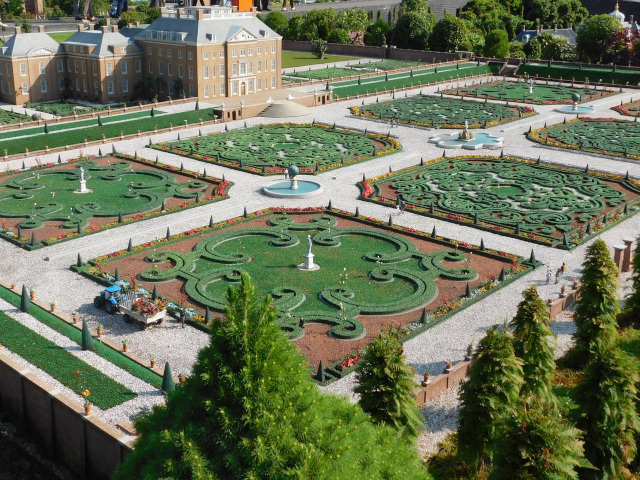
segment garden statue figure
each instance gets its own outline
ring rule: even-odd
[[[309,255],[311,254],[311,250],[313,243],[313,241],[310,235],[308,235],[307,238],[307,255]]]

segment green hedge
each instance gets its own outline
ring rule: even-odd
[[[135,393],[54,343],[46,339],[1,311],[0,314],[0,332],[3,345],[32,364],[50,375],[75,392],[80,394],[87,388],[90,392],[89,400],[99,407],[106,410],[136,397]]]
[[[517,75],[523,75],[536,76],[544,78],[558,79],[562,78],[565,82],[574,79],[579,82],[584,82],[587,78],[591,84],[597,84],[601,79],[603,83],[620,84],[629,84],[633,86],[637,85],[640,81],[640,71],[618,70],[614,72],[610,69],[592,68],[577,68],[573,66],[551,66],[535,64],[523,64],[518,70]]]
[[[159,389],[162,384],[162,377],[151,370],[142,366],[119,352],[100,342],[96,341],[94,344],[94,352],[115,365],[142,380]],[[80,345],[82,344],[82,331],[67,323],[51,313],[33,304],[29,313],[35,318]],[[20,307],[20,295],[6,288],[0,287],[0,297],[18,308]]]

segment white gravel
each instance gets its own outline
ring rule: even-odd
[[[323,184],[325,192],[307,200],[277,200],[262,196],[258,191],[269,179],[146,148],[150,137],[115,143],[117,151],[152,158],[158,156],[161,162],[215,175],[237,183],[230,189],[230,200],[132,224],[27,253],[7,242],[0,242],[0,255],[4,260],[0,276],[6,282],[33,285],[39,298],[46,302],[57,301],[59,310],[66,312],[79,311],[83,319],[104,324],[107,337],[115,341],[128,338],[130,350],[144,358],[155,355],[161,365],[169,361],[174,373],[190,373],[198,350],[209,342],[206,334],[190,327],[182,329],[177,322],[168,321],[159,327],[141,331],[123,322],[121,316],[111,316],[92,307],[92,299],[103,287],[70,271],[69,267],[80,253],[85,260],[126,247],[129,239],[138,244],[164,236],[168,227],[176,233],[207,224],[211,215],[215,221],[242,214],[244,206],[249,212],[269,206],[301,207],[326,205],[331,199],[333,207],[354,211],[357,205],[361,214],[387,220],[392,213],[395,223],[426,231],[436,226],[439,234],[478,245],[483,238],[487,247],[529,256],[533,247],[536,257],[555,271],[564,261],[568,267],[567,276],[579,278],[586,244],[569,251],[539,246],[515,239],[405,212],[399,217],[388,208],[357,200],[359,192],[355,184],[362,179],[363,173],[370,177],[415,164],[422,158],[426,160],[440,156],[443,151],[427,141],[435,132],[401,125],[391,131],[404,147],[402,152],[319,175],[314,178]],[[427,368],[434,372],[442,370],[446,359],[462,359],[466,345],[481,338],[488,327],[513,317],[522,291],[530,284],[537,284],[543,299],[558,295],[560,284],[545,285],[545,266],[540,268],[457,314],[445,322],[406,343],[405,351],[409,364],[420,372]],[[540,115],[487,129],[488,133],[504,137],[504,154],[536,158],[540,156],[542,161],[608,171],[640,177],[640,164],[545,148],[527,141],[524,135],[530,125],[534,128],[563,121],[564,116],[553,111],[554,106],[535,106]],[[362,104],[362,99],[316,107],[311,115],[290,119],[246,119],[247,126],[283,121],[304,122],[318,121],[341,126],[350,126],[386,134],[390,130],[387,125],[349,116],[347,107]],[[145,408],[160,397],[156,391],[145,394],[143,398],[99,414],[110,423],[130,419],[137,409]],[[640,215],[636,215],[599,235],[611,246],[640,231]],[[636,90],[629,90],[622,94],[590,103],[596,107],[592,117],[618,117],[609,108],[629,99]],[[150,138],[154,142],[176,139],[178,132],[182,138],[224,130],[224,124],[178,130]],[[353,384],[352,375],[321,390],[351,396]],[[111,145],[83,148],[84,155],[111,152]],[[115,377],[131,388],[144,389],[135,380],[114,372]],[[40,156],[41,163],[57,161],[58,153]],[[566,336],[570,323],[563,320],[555,326]],[[440,407],[447,422],[451,423],[450,406]],[[8,162],[4,168],[20,168],[22,159]],[[77,150],[62,153],[63,161],[79,155]],[[229,122],[229,128],[241,128],[246,121]],[[192,109],[192,105],[174,105],[171,110]],[[436,87],[422,87],[423,93],[435,92]],[[29,166],[37,163],[35,158],[26,158],[25,163]],[[447,156],[461,155],[459,151],[448,151]],[[484,150],[477,153],[495,155],[495,151]],[[365,99],[365,103],[376,102],[375,96]],[[299,88],[312,91],[314,86]],[[380,94],[380,100],[389,98]]]

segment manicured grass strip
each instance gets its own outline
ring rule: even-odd
[[[28,138],[24,138],[2,142],[2,148],[6,149],[8,155],[24,153],[26,147],[31,151],[44,150],[46,146],[52,148],[83,143],[86,138],[88,142],[102,140],[103,135],[107,138],[119,137],[121,132],[125,135],[135,134],[139,131],[144,132],[152,131],[156,128],[161,129],[168,128],[172,125],[176,127],[184,126],[185,119],[189,125],[197,124],[200,120],[209,121],[214,119],[213,109],[207,109],[171,114],[167,114],[157,117],[147,116],[141,119],[134,119],[130,121],[121,123],[113,123],[81,129],[39,135]]]
[[[149,369],[145,368],[122,354],[103,344],[95,340],[94,345],[94,352],[105,359],[134,376],[142,380],[159,389],[162,383],[162,378]],[[51,313],[33,304],[29,313],[35,318],[51,328],[79,344],[79,346],[82,342],[82,331],[60,319]],[[15,306],[19,308],[20,304],[20,295],[5,288],[0,287],[0,297]]]
[[[360,60],[360,57],[351,57],[335,55],[325,55],[323,59],[319,59],[312,54],[307,52],[289,51],[282,51],[282,68],[290,68],[304,66],[346,61],[356,60]]]
[[[47,121],[47,127],[50,133],[55,132],[60,132],[81,127],[98,127],[98,118],[96,114],[96,118],[80,120],[72,122],[57,123],[54,121]],[[145,111],[140,111],[121,115],[107,116],[105,112],[101,114],[101,120],[104,125],[111,123],[121,122],[125,120],[131,120],[141,118],[150,117],[149,110]],[[10,130],[0,133],[0,139],[11,139],[17,136],[36,135],[44,135],[44,122],[41,126],[35,127],[25,128],[17,130]],[[154,114],[160,115],[162,112],[155,111]],[[79,131],[85,131],[83,129]]]
[[[574,79],[579,82],[583,82],[588,79],[591,84],[595,84],[601,81],[605,83],[625,84],[636,85],[640,82],[640,71],[617,70],[613,73],[612,69],[588,68],[582,68],[559,66],[549,66],[534,64],[520,65],[517,74],[522,75],[528,74],[531,76],[536,76],[545,78],[558,79],[562,78],[565,82]]]
[[[87,388],[90,392],[90,401],[102,409],[109,409],[135,397],[135,393],[54,343],[38,334],[3,312],[0,312],[0,338],[5,346],[29,362],[47,373],[75,392],[80,394]]]
[[[460,80],[462,80],[465,73],[467,76],[496,73],[500,70],[498,65],[484,65],[469,68],[453,69],[444,70],[439,68],[437,73],[431,70],[427,73],[420,71],[415,72],[413,77],[402,74],[389,75],[389,80],[385,80],[384,76],[372,78],[362,79],[360,85],[357,84],[357,80],[351,80],[349,86],[341,86],[344,82],[334,86],[333,91],[335,97],[338,98],[360,94],[373,93],[413,86],[417,88],[421,85],[426,86],[427,82],[431,83],[435,82],[448,81],[452,75],[455,81],[456,75],[460,75]],[[402,75],[402,78],[392,79],[396,75]]]

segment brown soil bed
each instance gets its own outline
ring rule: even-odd
[[[358,340],[343,340],[332,337],[329,333],[331,326],[322,324],[305,324],[305,336],[293,342],[307,358],[310,364],[316,367],[322,359],[326,366],[354,352],[359,348],[369,343],[376,334],[390,324],[399,327],[419,318],[422,312],[422,308],[394,315],[362,316],[358,318],[366,327],[366,336]],[[492,278],[498,277],[502,269],[508,270],[512,266],[510,258],[491,258],[474,249],[469,266],[478,272],[478,277],[468,283],[473,288]],[[104,271],[113,274],[117,267],[121,277],[128,280],[136,278],[139,272],[150,268],[151,264],[145,260],[151,249],[139,253],[112,260],[105,260]],[[466,281],[456,281],[439,278],[436,282],[438,287],[438,296],[426,308],[430,311],[440,306],[446,301],[450,301],[465,293]],[[159,294],[179,305],[180,293],[183,282],[179,280],[159,283],[136,281],[150,291],[156,286]],[[157,251],[170,250],[186,254],[194,249],[195,245],[212,234],[186,237],[179,242],[158,246]],[[213,233],[248,228],[265,228],[271,215],[233,224],[221,229],[217,229]],[[422,252],[431,252],[451,248],[426,239],[406,235]],[[355,220],[338,217],[338,227],[361,227],[369,225]],[[291,213],[297,223],[306,223],[315,215]],[[203,307],[188,300],[185,304],[203,313]],[[460,267],[462,263],[444,262],[445,267]],[[394,235],[405,236],[401,231],[393,230]]]

